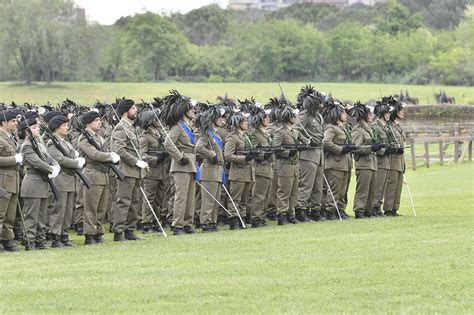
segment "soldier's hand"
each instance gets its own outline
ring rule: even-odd
[[[24,159],[22,154],[20,153],[19,153],[15,155],[15,160],[17,164],[19,164],[23,163]]]
[[[78,161],[78,168],[83,168],[83,165],[84,167],[86,160],[85,162],[85,158],[81,157],[75,159]]]
[[[372,152],[376,152],[383,148],[384,146],[385,148],[385,145],[380,143],[379,144],[375,144],[371,145],[371,150]]]
[[[120,156],[118,154],[114,152],[110,152],[110,155],[112,159],[112,161],[114,164],[119,162],[120,160]]]
[[[350,146],[344,146],[342,149],[341,154],[343,155],[349,153],[351,151],[349,147]]]
[[[53,169],[51,173],[47,175],[49,176],[48,177],[52,179],[53,178],[57,177],[59,175],[60,171],[60,167],[58,166],[53,166]]]
[[[179,161],[180,165],[184,166],[189,164],[189,159],[185,157],[181,158]]]
[[[290,150],[289,153],[289,157],[291,157],[295,156],[298,152],[298,150]]]
[[[144,169],[149,167],[147,162],[146,162],[142,160],[137,160],[136,165],[137,166],[141,169]]]
[[[404,153],[404,148],[399,148],[398,150],[397,148],[397,153],[401,155],[405,154]]]
[[[210,158],[210,163],[214,165],[216,165],[218,163],[218,159],[217,154],[211,159]]]
[[[76,158],[80,157],[79,156],[79,152],[77,150],[73,150],[74,152],[75,159]]]
[[[245,156],[245,161],[250,161],[254,159],[256,157],[252,154],[249,154]]]
[[[263,159],[266,160],[267,160],[272,156],[272,152],[267,152],[265,153],[264,154]]]

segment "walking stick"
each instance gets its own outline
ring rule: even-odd
[[[416,211],[412,196],[410,188],[406,179],[405,173],[404,175],[403,173],[403,177],[405,184],[407,187],[408,192],[411,203],[414,216],[416,217],[417,215],[416,216]]]
[[[334,196],[327,179],[324,173],[323,172],[323,177],[325,181],[328,188],[328,192],[329,191],[334,203],[336,209],[339,217],[340,221],[342,221],[342,218]]]
[[[242,218],[236,205],[229,192],[225,186],[224,184],[221,184],[225,191],[227,195],[231,201],[240,220],[242,224],[242,226],[245,230],[246,226],[245,223]]]

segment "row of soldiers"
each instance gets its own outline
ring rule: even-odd
[[[141,240],[135,233],[138,225],[145,233],[160,231],[165,234],[165,228],[169,223],[174,235],[195,233],[194,225],[206,233],[218,231],[218,223],[226,222],[232,230],[246,228],[248,223],[254,228],[265,227],[269,220],[277,220],[279,225],[295,224],[301,222],[346,219],[350,217],[346,210],[348,198],[347,194],[353,166],[356,174],[356,190],[353,209],[356,219],[383,216],[398,216],[404,169],[403,149],[404,135],[399,123],[404,117],[403,104],[391,97],[383,97],[372,110],[360,102],[346,106],[310,86],[305,86],[299,92],[296,107],[283,97],[271,99],[264,107],[253,99],[241,101],[224,99],[218,104],[197,103],[173,89],[168,96],[148,104],[122,99],[104,111],[103,107],[51,111],[39,116],[35,110],[26,112],[16,109],[4,109],[0,114],[0,182],[6,193],[0,201],[0,234],[4,251],[17,251],[14,237],[22,234],[22,241],[26,250],[47,248],[47,233],[51,235],[51,247],[74,246],[68,235],[72,224],[85,238],[84,245],[104,243],[104,223],[109,222],[114,241]]]

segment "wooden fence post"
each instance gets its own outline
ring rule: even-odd
[[[415,170],[416,170],[416,158],[415,147],[415,143],[414,138],[410,138],[410,145],[412,161],[412,169]]]
[[[443,141],[440,141],[439,144],[439,161],[441,166],[445,165],[444,164],[444,148]]]
[[[429,149],[429,142],[425,141],[424,145],[425,151],[425,163],[427,168],[431,167],[430,166]]]

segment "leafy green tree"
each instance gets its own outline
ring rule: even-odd
[[[378,17],[377,22],[377,29],[383,32],[393,35],[400,33],[409,32],[417,29],[423,26],[422,24],[420,16],[411,14],[407,7],[394,0],[389,1],[389,6],[385,15]]]

